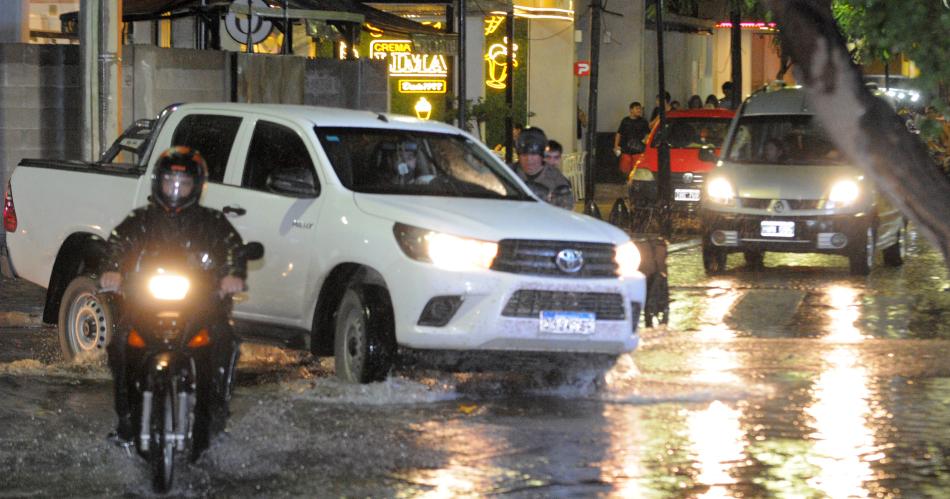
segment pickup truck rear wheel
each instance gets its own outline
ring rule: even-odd
[[[100,299],[97,295],[97,282],[90,277],[85,275],[74,278],[65,291],[60,304],[58,326],[59,340],[62,353],[66,360],[94,358],[104,356],[105,348],[112,335],[113,317],[109,303]]]
[[[395,339],[391,301],[387,291],[381,287],[354,283],[348,286],[337,309],[334,321],[334,349],[336,374],[339,379],[353,383],[367,383],[385,380],[395,360]]]

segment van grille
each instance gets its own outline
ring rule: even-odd
[[[597,320],[621,320],[625,319],[622,295],[614,293],[574,292],[569,292],[538,290],[520,290],[515,292],[504,308],[502,315],[507,317],[538,318],[541,311],[593,312]]]
[[[614,245],[601,243],[557,241],[522,240],[508,239],[499,242],[499,249],[491,269],[498,271],[521,274],[584,278],[599,277],[616,277],[618,269],[614,257]],[[557,267],[555,260],[559,252],[566,249],[580,251],[583,257],[583,265],[577,272],[565,272]]]
[[[818,209],[821,202],[820,200],[798,200],[788,199],[784,201],[788,204],[789,209],[794,210],[809,210]],[[767,209],[771,205],[773,201],[772,199],[753,198],[739,198],[742,207],[756,209]]]

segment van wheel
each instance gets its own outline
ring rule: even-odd
[[[722,273],[726,270],[727,254],[724,250],[715,246],[708,242],[704,241],[702,248],[703,263],[704,269],[707,275],[714,275]]]
[[[58,326],[58,333],[61,350],[65,359],[69,361],[78,358],[96,358],[104,356],[105,348],[111,338],[114,324],[110,303],[97,295],[98,286],[95,280],[84,275],[74,278],[65,291],[60,304]]]
[[[876,231],[872,225],[868,225],[864,232],[856,236],[853,241],[853,244],[848,255],[849,259],[850,273],[854,275],[866,276],[870,273],[873,263]]]
[[[392,306],[388,293],[383,287],[353,283],[348,286],[334,316],[334,348],[336,376],[341,380],[353,383],[368,383],[384,380],[394,363],[396,350]]]
[[[906,227],[900,227],[896,235],[896,242],[891,246],[883,250],[883,260],[885,265],[897,267],[903,264],[906,253],[906,241],[905,239]]]

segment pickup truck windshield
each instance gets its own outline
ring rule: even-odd
[[[387,129],[357,128],[336,128],[316,127],[315,131],[337,175],[346,187],[356,192],[371,193],[527,200],[532,199],[515,184],[512,173],[504,171],[505,167],[492,158],[473,142],[459,135]]]
[[[785,116],[757,116],[740,118],[726,159],[734,162],[746,163],[797,165],[837,165],[845,162],[844,157],[827,136],[816,120],[810,115],[789,115]]]

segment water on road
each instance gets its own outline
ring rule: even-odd
[[[950,295],[945,267],[939,256],[911,237],[907,262],[902,268],[878,268],[867,278],[851,277],[844,257],[808,255],[767,255],[765,270],[746,268],[740,255],[731,256],[726,275],[705,277],[697,249],[671,255],[672,318],[668,326],[642,330],[641,348],[619,359],[602,380],[595,373],[579,372],[558,381],[520,372],[516,365],[506,374],[473,374],[399,370],[385,382],[362,386],[345,385],[332,378],[332,360],[314,361],[305,354],[246,344],[228,430],[197,463],[179,467],[173,492],[178,495],[440,497],[477,495],[663,497],[940,497],[950,485]],[[53,328],[0,329],[0,479],[2,495],[77,496],[150,495],[148,471],[142,460],[108,444],[103,437],[113,424],[110,379],[102,362],[59,363]]]

